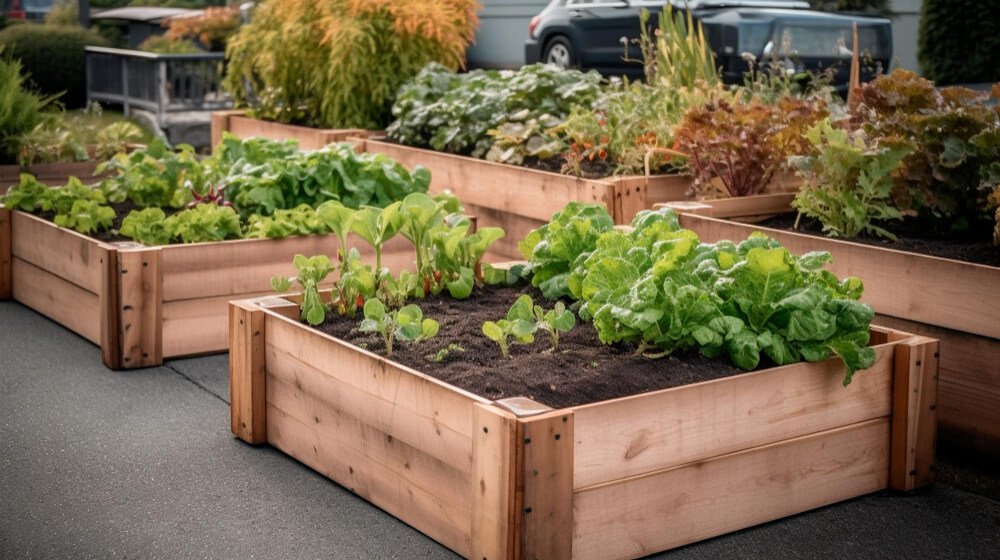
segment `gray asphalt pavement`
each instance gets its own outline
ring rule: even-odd
[[[218,356],[173,361],[161,367],[115,373],[102,367],[98,348],[19,304],[0,303],[0,559],[27,558],[245,558],[428,559],[456,557],[430,539],[272,448],[247,446],[229,434],[227,357]],[[657,556],[672,559],[745,558],[914,558],[971,559],[1000,558],[1000,503],[941,485],[915,495],[876,494],[718,538]]]

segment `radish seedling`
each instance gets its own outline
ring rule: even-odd
[[[537,329],[545,331],[549,333],[552,343],[551,351],[554,352],[558,350],[560,337],[560,333],[568,332],[574,328],[576,324],[576,319],[574,314],[566,308],[563,302],[560,301],[556,303],[554,308],[546,312],[541,306],[534,306],[533,310],[536,320],[536,325]]]
[[[538,329],[533,312],[533,303],[530,296],[522,295],[517,299],[508,312],[507,318],[494,322],[489,320],[483,324],[482,333],[486,336],[499,344],[503,359],[509,358],[509,347],[510,343],[531,344],[534,340],[534,332]]]
[[[398,310],[388,311],[382,302],[376,299],[369,299],[364,305],[363,309],[365,318],[359,326],[359,332],[376,332],[382,335],[385,345],[387,357],[392,357],[393,347],[395,339],[411,342],[417,342],[429,339],[436,335],[439,329],[439,325],[435,320],[423,317],[422,312],[418,306],[411,304]]]

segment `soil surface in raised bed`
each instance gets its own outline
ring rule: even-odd
[[[510,306],[520,294],[527,293],[547,309],[553,305],[536,290],[528,286],[516,288],[485,288],[466,300],[454,300],[444,296],[428,298],[418,302],[425,316],[437,320],[442,328],[435,338],[414,345],[396,341],[392,359],[423,373],[489,399],[525,396],[554,408],[573,406],[735,375],[743,372],[724,358],[712,359],[690,352],[654,359],[636,355],[634,346],[623,344],[610,346],[601,344],[591,324],[579,321],[573,330],[561,336],[559,350],[553,354],[548,334],[540,331],[532,345],[511,345],[509,359],[503,359],[497,344],[483,335],[482,326],[485,321],[504,318]],[[360,317],[354,320],[333,315],[317,328],[322,331],[384,356],[384,344],[380,335],[357,332]],[[464,351],[451,351],[438,362],[434,355],[453,344],[459,344]]]
[[[982,228],[965,232],[946,231],[918,220],[906,219],[900,222],[891,222],[882,226],[899,237],[896,241],[874,236],[866,235],[847,241],[897,250],[991,266],[1000,267],[1000,246],[992,245],[992,231]],[[793,231],[813,236],[826,237],[819,222],[813,219],[803,218],[800,223],[798,229],[794,229],[796,214],[789,212],[755,224],[764,227]]]

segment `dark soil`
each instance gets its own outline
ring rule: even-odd
[[[962,232],[949,231],[926,221],[908,218],[898,222],[879,224],[899,237],[896,241],[865,235],[849,241],[886,248],[996,267],[1000,267],[1000,246],[992,245],[992,231],[984,228],[978,228]],[[793,231],[796,213],[780,215],[757,224],[763,227]],[[803,234],[826,237],[818,220],[803,218],[796,231]]]
[[[614,173],[614,168],[605,161],[601,160],[593,161],[587,160],[583,160],[580,165],[580,177],[584,179],[600,179],[612,176]],[[566,161],[563,155],[557,155],[543,160],[536,157],[526,157],[522,166],[524,167],[538,170],[564,174],[562,170]]]
[[[541,331],[532,345],[511,345],[510,359],[503,359],[497,344],[483,335],[481,328],[484,321],[502,319],[519,294],[528,293],[539,303],[546,300],[532,287],[510,288],[487,287],[466,300],[456,300],[446,297],[430,297],[418,303],[426,316],[438,321],[442,329],[434,339],[416,344],[396,343],[392,359],[426,374],[486,398],[495,400],[510,397],[525,396],[554,408],[567,407],[735,375],[743,372],[723,358],[710,359],[693,352],[655,359],[634,355],[634,347],[627,345],[603,346],[591,324],[580,321],[571,332],[562,335],[558,352],[550,352],[550,338]],[[366,334],[356,331],[361,317],[354,320],[332,315],[318,329],[379,354],[384,354],[384,344],[379,334]],[[435,361],[435,354],[452,344],[459,344],[465,351],[452,351],[439,361]]]
[[[132,239],[118,234],[122,222],[127,215],[133,210],[139,210],[143,209],[131,201],[127,200],[121,203],[111,204],[112,208],[116,214],[112,228],[91,234],[83,234],[101,241],[110,243],[112,242],[133,241]],[[53,221],[55,216],[55,212],[39,212],[38,216],[49,221]],[[178,209],[167,207],[162,209],[167,217],[179,211]]]

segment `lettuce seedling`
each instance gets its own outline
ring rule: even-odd
[[[522,295],[517,299],[508,312],[507,318],[494,322],[489,320],[483,324],[482,331],[485,336],[498,343],[504,360],[509,358],[509,347],[511,343],[529,344],[534,341],[534,334],[538,327],[534,315],[532,298],[527,295]]]
[[[385,345],[387,357],[392,357],[394,341],[397,339],[410,342],[417,342],[429,339],[435,336],[439,330],[439,324],[434,319],[424,318],[421,309],[416,305],[408,305],[398,310],[388,311],[382,302],[377,299],[369,299],[365,304],[363,309],[365,318],[359,326],[359,332],[376,332],[382,335]]]
[[[330,308],[322,299],[319,289],[319,284],[334,270],[328,257],[323,255],[308,257],[298,253],[294,258],[293,263],[297,271],[297,276],[290,278],[280,276],[272,277],[271,282],[272,288],[279,292],[287,292],[293,283],[297,282],[303,289],[302,300],[300,304],[300,313],[301,319],[314,326],[323,322]]]
[[[574,314],[566,308],[564,303],[560,301],[555,304],[554,308],[546,312],[541,306],[534,306],[533,310],[536,320],[536,325],[537,329],[548,332],[551,338],[552,345],[551,351],[555,353],[558,349],[560,337],[560,333],[566,333],[572,330],[576,324],[576,319]]]
[[[78,232],[86,234],[110,228],[113,224],[115,213],[113,209],[92,200],[85,200],[81,199],[74,201],[68,213],[55,215],[54,222],[57,226],[71,228]]]

